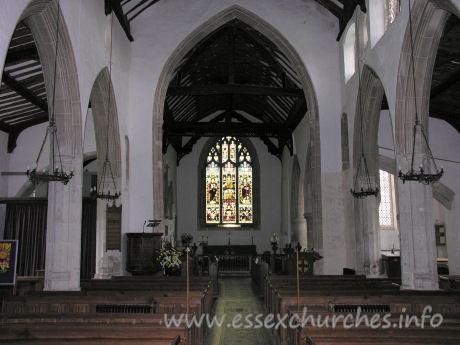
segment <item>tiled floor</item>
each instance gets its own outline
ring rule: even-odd
[[[222,327],[213,327],[210,332],[205,345],[273,345],[272,336],[269,331],[264,328],[244,327],[250,323],[245,320],[251,321],[255,326],[255,316],[263,312],[263,307],[262,302],[254,293],[251,286],[251,278],[236,277],[228,278],[219,278],[220,293],[215,310],[219,321],[225,313],[225,318]],[[235,322],[236,325],[241,324],[242,328],[235,328],[231,326],[233,320],[236,314],[241,314],[241,321]]]

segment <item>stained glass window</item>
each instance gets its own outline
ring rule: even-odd
[[[381,199],[379,207],[379,223],[381,228],[386,229],[396,229],[395,223],[395,198],[394,179],[394,175],[380,169],[380,193]]]
[[[253,224],[254,220],[253,199],[253,171],[251,155],[249,151],[237,138],[229,136],[230,137],[223,137],[215,143],[208,153],[206,161],[206,224]]]
[[[386,0],[386,23],[387,27],[392,23],[393,23],[400,11],[400,0]]]

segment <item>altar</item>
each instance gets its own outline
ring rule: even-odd
[[[256,245],[203,245],[203,256],[209,256],[213,255],[215,256],[226,255],[249,256],[257,256]]]
[[[215,260],[217,261],[218,274],[249,274],[251,267],[251,258],[257,255],[256,245],[203,245],[203,257],[206,261],[210,260],[211,262]]]

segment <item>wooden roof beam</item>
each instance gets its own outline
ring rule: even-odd
[[[214,85],[197,85],[186,87],[171,86],[168,88],[167,95],[175,96],[182,95],[191,95],[195,96],[200,95],[211,95],[234,94],[242,95],[275,96],[300,97],[304,97],[304,93],[302,89],[292,88],[282,88],[259,86],[232,84],[216,84]]]
[[[121,0],[105,0],[105,14],[108,15],[113,11],[115,14],[127,37],[131,42],[135,40],[134,39],[132,35],[131,36],[130,24],[126,16],[123,11],[121,3]]]
[[[333,2],[329,0],[315,0],[317,3],[324,7],[331,13],[339,19],[341,18],[343,13],[343,9]]]
[[[37,50],[35,46],[36,45],[30,45],[20,49],[13,49],[8,51],[5,61],[5,65],[23,62],[31,59],[34,60],[38,60],[39,58]]]
[[[265,136],[261,136],[260,138],[264,143],[267,147],[269,153],[274,155],[281,160],[282,149],[276,146],[269,138]],[[232,116],[243,123],[247,123],[248,124],[252,122],[246,118],[242,115],[238,113],[233,111]]]
[[[251,123],[250,125],[246,123],[229,123],[219,122],[215,123],[205,122],[196,123],[189,122],[185,123],[164,124],[164,128],[165,134],[169,136],[190,136],[199,135],[209,137],[232,134],[231,135],[247,137],[258,137],[262,136],[271,137],[291,137],[291,132],[284,125],[278,124]]]
[[[330,0],[314,0],[319,4],[327,9],[332,14],[339,19],[339,33],[337,37],[337,41],[339,41],[344,31],[346,26],[352,17],[356,7],[359,5],[362,12],[366,12],[367,11],[366,7],[365,0],[338,0],[343,4],[343,8],[342,8]]]
[[[452,86],[460,81],[460,69],[458,69],[458,70],[450,75],[438,85],[432,88],[430,94],[430,99],[433,99],[447,90]]]
[[[289,115],[288,116],[286,123],[288,128],[292,131],[295,129],[304,116],[308,109],[305,99],[306,98],[299,98],[294,105]]]
[[[10,127],[9,125],[5,123],[0,119],[0,130],[5,132],[9,133],[11,129],[11,125]]]
[[[22,97],[41,109],[44,112],[48,113],[48,107],[46,103],[42,99],[38,97],[28,89],[20,82],[16,81],[7,71],[3,71],[2,81],[11,89],[18,93]]]
[[[145,6],[133,15],[132,17],[128,18],[128,15],[134,8],[127,12],[126,15],[127,18],[129,22],[130,22],[147,9],[159,1],[160,0],[153,0]],[[135,6],[136,8],[142,5],[148,1],[150,0],[142,0],[139,4]]]

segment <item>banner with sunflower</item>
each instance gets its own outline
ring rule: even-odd
[[[14,285],[15,283],[16,268],[17,256],[17,240],[1,240],[0,243],[0,285]]]

